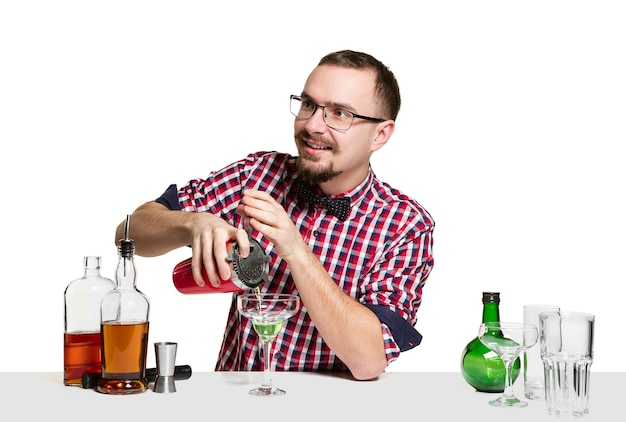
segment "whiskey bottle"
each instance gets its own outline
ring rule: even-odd
[[[67,286],[64,292],[64,382],[65,386],[81,386],[81,379],[84,373],[101,373],[100,304],[105,295],[115,288],[115,283],[110,279],[102,276],[100,270],[101,256],[85,256],[83,259],[84,273],[83,277],[71,281]]]
[[[118,251],[119,258],[116,273],[116,288],[106,295],[101,304],[102,366],[101,378],[98,382],[97,391],[101,393],[112,394],[127,394],[140,393],[146,391],[149,385],[146,375],[146,363],[148,344],[150,303],[146,295],[139,291],[136,286],[136,270],[134,260],[134,245],[133,240],[129,238],[130,215],[127,215],[125,230],[125,238],[120,240]]]

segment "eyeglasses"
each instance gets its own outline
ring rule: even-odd
[[[323,119],[326,125],[333,129],[340,131],[346,131],[351,128],[355,117],[357,118],[373,122],[382,122],[386,119],[375,118],[356,114],[352,112],[333,106],[323,106],[316,104],[308,99],[294,95],[290,95],[290,110],[293,115],[300,119],[307,120],[312,117],[318,108],[322,109]]]

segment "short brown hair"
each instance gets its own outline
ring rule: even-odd
[[[396,119],[400,109],[401,101],[399,86],[395,76],[389,68],[377,59],[370,55],[365,53],[348,50],[343,50],[328,54],[321,59],[318,65],[331,65],[366,70],[373,70],[376,74],[376,79],[375,94],[380,103],[380,110],[382,114],[382,118],[394,120]]]

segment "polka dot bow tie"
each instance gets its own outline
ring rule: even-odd
[[[307,183],[299,182],[297,197],[300,203],[307,203],[311,205],[319,205],[327,210],[328,213],[343,221],[347,218],[350,208],[350,197],[345,197],[331,198],[324,196],[317,195]]]

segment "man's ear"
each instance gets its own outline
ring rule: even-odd
[[[383,122],[379,123],[376,135],[372,143],[371,148],[371,152],[376,151],[384,146],[390,138],[393,133],[395,129],[395,120],[388,120]]]

